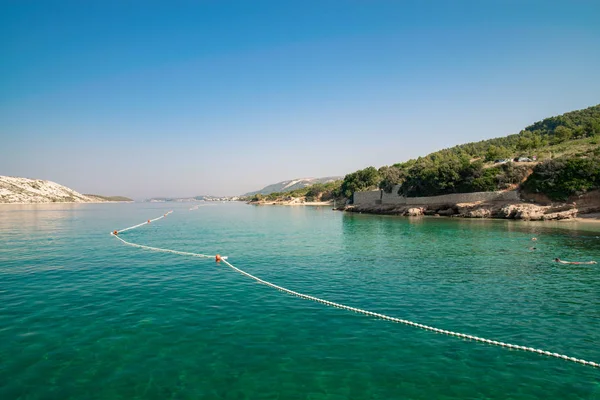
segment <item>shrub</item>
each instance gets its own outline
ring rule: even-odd
[[[523,188],[528,191],[546,194],[550,199],[564,201],[570,196],[575,195],[582,194],[590,190],[600,188],[600,158],[596,157],[590,158],[574,158],[563,157],[546,161],[537,165],[530,176],[523,184]]]

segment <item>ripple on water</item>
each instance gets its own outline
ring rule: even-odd
[[[0,398],[258,398],[498,398],[599,398],[599,370],[527,352],[504,349],[385,321],[290,296],[254,282],[213,261],[148,252],[121,245],[107,233],[164,213],[163,205],[110,204],[60,208],[28,206],[27,210],[0,209],[0,387]],[[258,207],[224,204],[189,211],[183,205],[169,217],[125,234],[130,241],[185,251],[227,254],[236,266],[279,285],[333,301],[450,330],[541,348],[595,361],[600,360],[600,277],[595,266],[572,268],[550,262],[553,258],[600,259],[600,243],[590,231],[495,221],[418,220],[336,213],[310,208]],[[533,234],[538,237],[536,253],[529,251]]]

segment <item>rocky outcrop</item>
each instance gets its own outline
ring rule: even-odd
[[[464,216],[470,218],[489,218],[493,216],[492,210],[488,208],[478,208],[476,209],[467,211]]]
[[[443,209],[443,208],[435,211],[434,214],[437,214],[441,216],[451,216],[457,213],[457,211],[453,208],[449,208]]]
[[[424,215],[424,212],[425,208],[421,207],[412,207],[414,208],[409,208],[405,213],[406,216],[420,216]]]
[[[0,176],[0,203],[77,203],[103,202],[106,200],[96,197],[90,197],[79,193],[69,188],[51,181],[33,179],[16,177]]]
[[[352,205],[339,208],[350,212],[360,212],[378,214],[413,216],[425,215],[432,216],[444,216],[470,218],[492,218],[526,220],[534,221],[571,219],[582,215],[593,215],[600,212],[600,190],[595,190],[584,194],[570,197],[566,202],[559,203],[540,197],[541,203],[534,202],[531,194],[525,194],[522,201],[502,201],[478,202],[451,204],[447,203],[434,205],[425,205],[415,206],[382,204],[378,205]],[[523,201],[528,199],[532,201]]]
[[[498,212],[498,217],[511,219],[534,220],[557,220],[573,218],[577,216],[578,210],[574,205],[565,205],[557,207],[528,204],[512,204],[502,207]]]
[[[400,215],[407,216],[420,216],[424,215],[437,216],[445,216],[469,218],[495,218],[529,220],[557,220],[575,218],[578,213],[578,208],[572,203],[545,206],[526,203],[512,203],[495,202],[490,203],[465,203],[457,204],[452,207],[448,205],[438,206],[406,207],[383,205],[366,207],[362,206],[347,206],[342,209],[352,212],[360,212],[378,214]]]

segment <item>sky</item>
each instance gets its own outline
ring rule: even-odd
[[[0,174],[52,180],[86,194],[123,195],[138,199],[161,196],[237,195],[292,178],[343,175],[370,166],[379,167],[415,158],[449,146],[516,133],[537,120],[600,103],[600,1],[376,1],[294,1],[54,1],[0,0]]]

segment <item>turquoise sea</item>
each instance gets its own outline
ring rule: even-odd
[[[108,234],[112,230],[125,228],[174,210],[168,217],[121,235],[134,243],[193,252],[227,255],[234,265],[266,280],[309,295],[441,328],[546,350],[600,362],[600,265],[560,265],[551,260],[600,260],[600,224],[541,223],[433,218],[414,219],[341,213],[318,207],[259,207],[236,203],[203,205],[190,212],[191,203],[130,204],[0,205],[0,399],[600,399],[600,369],[542,356],[463,340],[326,306],[286,294],[257,283],[223,265],[210,260],[151,252],[126,246]]]

